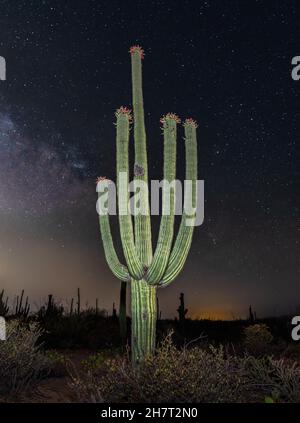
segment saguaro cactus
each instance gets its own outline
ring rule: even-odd
[[[118,195],[119,222],[121,239],[126,265],[121,264],[114,247],[109,222],[108,212],[99,215],[100,227],[106,259],[114,275],[122,281],[130,282],[131,296],[132,340],[132,358],[134,363],[140,362],[148,355],[153,353],[155,346],[155,339],[157,312],[156,292],[158,287],[166,287],[173,281],[182,269],[186,260],[191,244],[194,226],[191,222],[195,219],[196,211],[188,215],[185,206],[183,211],[179,231],[172,249],[174,227],[175,197],[174,185],[169,191],[167,184],[162,187],[162,215],[156,249],[152,251],[151,225],[149,207],[149,200],[147,191],[141,190],[139,200],[144,204],[144,212],[134,214],[134,228],[129,210],[129,193],[128,186],[122,186],[122,196]],[[133,116],[135,157],[134,174],[134,181],[142,181],[148,184],[148,169],[142,86],[142,60],[145,54],[140,46],[134,46],[130,48],[132,73]],[[117,167],[117,186],[119,191],[121,182],[120,174],[125,174],[128,182],[129,166],[128,148],[129,140],[129,131],[132,118],[130,110],[125,107],[121,107],[116,111]],[[164,141],[164,180],[170,183],[176,179],[176,132],[180,119],[174,113],[169,113],[161,118]],[[191,202],[196,209],[197,152],[196,135],[197,123],[192,119],[186,119],[184,123],[186,158],[186,180],[192,181],[192,189],[190,193],[185,193],[184,203]],[[99,193],[101,184],[109,185],[109,180],[104,177],[99,177],[97,189]],[[125,208],[127,213],[119,213]],[[170,212],[164,214],[165,209]]]
[[[185,308],[184,295],[184,293],[181,293],[179,299],[180,300],[180,304],[177,310],[179,318],[179,322],[182,324],[184,324],[186,313],[187,315],[188,310],[189,309]]]

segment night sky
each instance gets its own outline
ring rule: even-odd
[[[190,315],[228,318],[245,316],[250,303],[260,316],[294,311],[300,304],[297,219],[299,215],[299,175],[300,83],[291,78],[291,58],[300,54],[300,1],[258,1],[252,0],[200,1],[30,1],[0,0],[0,53],[7,61],[7,81],[0,81],[0,284],[12,297],[23,288],[34,303],[40,304],[50,292],[63,301],[72,297],[79,285],[85,300],[92,304],[97,296],[100,306],[110,310],[113,301],[118,301],[119,283],[112,275],[104,259],[95,207],[96,200],[95,179],[101,174],[115,180],[115,143],[114,110],[122,105],[131,107],[131,83],[129,46],[141,44],[146,52],[143,67],[144,94],[150,178],[162,179],[162,140],[159,118],[169,111],[177,113],[181,118],[192,117],[198,121],[199,179],[205,179],[205,223],[196,229],[191,251],[183,272],[169,288],[158,291],[163,317],[175,317],[179,293],[184,291]],[[184,146],[181,127],[178,143],[178,177],[184,176]]]

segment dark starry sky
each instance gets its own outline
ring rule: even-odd
[[[142,44],[146,54],[144,62],[144,92],[150,178],[162,178],[162,144],[159,117],[170,110],[183,118],[193,116],[199,123],[199,177],[205,180],[205,222],[196,232],[191,252],[184,271],[172,286],[159,292],[163,316],[175,316],[178,293],[184,290],[191,315],[219,317],[244,316],[250,302],[259,315],[294,311],[300,304],[297,219],[299,215],[299,182],[300,82],[291,79],[291,58],[300,54],[300,5],[298,1],[162,1],[26,1],[2,0],[0,18],[0,54],[7,60],[7,81],[0,81],[0,282],[12,296],[23,287],[37,304],[51,291],[60,299],[70,298],[79,285],[86,300],[92,303],[97,296],[101,305],[107,308],[118,298],[118,283],[111,274],[104,261],[95,208],[95,177],[105,175],[114,179],[115,145],[114,110],[121,105],[131,105],[130,60],[128,50],[131,44]],[[178,177],[184,175],[183,142],[178,143]]]

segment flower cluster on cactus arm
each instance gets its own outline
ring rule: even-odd
[[[115,115],[117,117],[121,116],[122,115],[127,116],[129,122],[132,122],[133,118],[131,112],[131,110],[129,108],[122,106],[116,110]]]
[[[136,163],[134,166],[134,176],[143,176],[144,174],[144,170],[143,166],[140,166],[140,165]]]
[[[181,120],[175,113],[171,113],[171,112],[161,117],[160,122],[164,124],[168,119],[173,120],[178,124],[182,123],[181,122]]]
[[[198,128],[198,124],[197,124],[196,120],[195,120],[191,118],[187,118],[184,123],[184,126],[187,125],[193,126],[194,128]]]
[[[112,181],[104,176],[101,176],[96,179],[96,184],[104,182],[108,183],[112,182]]]
[[[138,53],[141,59],[144,59],[145,54],[144,51],[141,46],[137,45],[133,45],[135,46],[131,46],[129,51],[132,56],[135,52],[139,52]]]

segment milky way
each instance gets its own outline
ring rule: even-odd
[[[82,196],[86,189],[84,182],[80,182],[74,174],[73,168],[78,168],[79,164],[73,161],[66,163],[63,162],[59,154],[45,142],[40,142],[39,145],[34,145],[30,139],[22,134],[8,114],[0,114],[0,207],[2,213],[18,212],[27,215],[41,215],[53,212],[53,210],[66,208],[70,206],[76,206],[79,198],[83,201]]]

